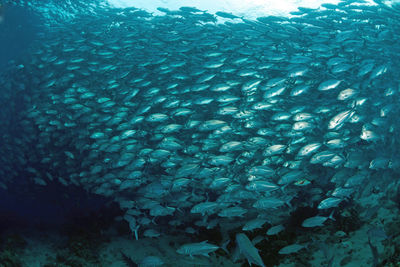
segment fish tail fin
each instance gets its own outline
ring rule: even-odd
[[[328,217],[328,219],[330,219],[334,221],[335,221],[337,220],[333,217],[334,213],[334,210],[332,210],[332,211]]]
[[[140,227],[140,225],[137,225],[134,230],[135,239],[138,240],[138,230]]]
[[[227,246],[230,242],[230,239],[229,239],[223,243],[221,247],[221,249],[223,249],[229,256],[229,251],[227,250]]]

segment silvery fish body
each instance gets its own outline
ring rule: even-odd
[[[177,253],[185,255],[189,255],[190,257],[200,255],[204,256],[209,257],[209,253],[216,251],[219,247],[215,245],[208,243],[206,242],[208,241],[202,241],[204,242],[186,244],[177,249]]]
[[[265,266],[257,250],[245,234],[241,233],[240,233],[236,235],[236,242],[239,249],[240,253],[244,255],[250,265],[252,264],[256,264],[260,266],[265,267]]]
[[[279,254],[283,254],[283,255],[296,253],[302,249],[306,247],[303,245],[297,244],[293,244],[282,248],[282,249],[279,250]]]

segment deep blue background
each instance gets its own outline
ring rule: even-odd
[[[32,13],[29,9],[25,9],[20,7],[8,5],[0,6],[0,16],[4,18],[0,24],[0,72],[10,60],[14,60],[23,55],[27,49],[32,43],[41,29],[41,22],[38,16]]]
[[[110,200],[106,198],[88,193],[81,188],[74,186],[67,187],[55,182],[46,186],[41,186],[32,184],[27,186],[23,176],[19,179],[10,185],[8,190],[0,189],[0,232],[9,228],[32,227],[40,226],[45,228],[50,227],[55,227],[55,228],[79,217],[89,216],[101,211]]]
[[[29,183],[25,176],[16,177],[7,190],[0,188],[0,232],[9,228],[39,226],[56,226],[61,225],[77,217],[90,216],[92,213],[101,212],[107,202],[109,204],[109,199],[95,195],[89,194],[82,189],[75,186],[66,187],[56,182],[44,187]],[[39,42],[38,36],[46,32],[45,28],[38,14],[34,14],[29,8],[25,8],[8,5],[0,7],[0,16],[4,17],[0,25],[0,73],[7,70],[5,68],[11,60],[18,62],[25,57],[29,60],[29,48],[35,41]]]

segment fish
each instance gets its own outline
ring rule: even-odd
[[[191,243],[183,245],[177,249],[177,253],[179,254],[188,255],[192,258],[194,256],[200,255],[204,256],[209,257],[209,253],[211,253],[219,249],[220,247],[209,243],[208,244],[206,240],[198,243]]]
[[[358,95],[358,91],[354,89],[350,88],[348,88],[343,90],[338,94],[337,99],[341,101],[346,101]]]
[[[278,224],[280,225],[272,226],[271,228],[267,229],[269,230],[265,233],[269,236],[277,235],[278,234],[284,230],[285,228],[282,224]]]
[[[326,198],[319,203],[318,208],[319,209],[324,210],[322,209],[327,209],[331,208],[336,207],[344,200],[336,197],[328,197],[330,198]]]
[[[287,185],[299,180],[301,180],[302,177],[303,179],[304,173],[301,171],[297,170],[293,170],[283,175],[278,181],[278,185]]]
[[[339,130],[342,126],[343,128],[344,123],[352,117],[355,113],[356,112],[352,109],[348,110],[341,112],[333,117],[329,122],[328,125],[328,129],[331,130]]]
[[[325,91],[334,89],[338,86],[339,86],[342,81],[340,80],[333,79],[322,82],[318,87],[318,90],[321,91]]]
[[[222,217],[226,217],[230,218],[235,217],[243,217],[244,214],[247,213],[247,209],[245,209],[239,206],[234,206],[236,207],[232,207],[226,208],[222,210],[218,213],[218,216]]]
[[[200,10],[195,7],[189,7],[183,6],[179,8],[181,11],[192,13],[202,12],[204,12]]]
[[[143,234],[145,237],[154,238],[161,236],[159,235],[161,234],[157,231],[153,229],[148,229],[144,231]]]
[[[241,18],[237,16],[227,12],[219,11],[215,13],[216,15],[221,17],[224,18],[230,19],[234,19]]]
[[[288,245],[280,249],[278,253],[284,255],[296,253],[305,248],[307,247],[305,245],[297,244],[290,244],[292,245]]]
[[[280,188],[279,186],[271,182],[260,180],[258,181],[253,181],[246,185],[246,189],[250,191],[264,192],[268,192],[276,190]]]
[[[244,233],[238,233],[236,236],[236,243],[239,250],[241,254],[243,254],[247,260],[249,264],[249,265],[254,264],[264,267],[265,267],[265,265],[262,260],[257,250],[252,243]]]
[[[255,219],[247,221],[245,225],[242,228],[243,231],[251,231],[262,227],[267,221],[265,219],[261,218],[255,218]]]
[[[289,205],[288,202],[284,201],[284,200],[273,197],[264,197],[259,199],[253,204],[253,206],[254,208],[262,210],[265,209],[277,209],[285,205]]]
[[[302,223],[302,226],[307,228],[318,227],[323,226],[324,224],[328,219],[335,220],[333,217],[333,210],[330,215],[328,217],[320,216],[316,216],[305,219]]]
[[[192,207],[191,212],[192,213],[199,213],[203,216],[206,214],[211,214],[215,213],[218,208],[219,210],[219,206],[218,203],[214,202],[202,202]]]
[[[297,152],[297,157],[300,158],[304,157],[308,157],[317,151],[322,145],[321,143],[315,142],[317,143],[312,143],[305,145],[299,149],[298,154]]]
[[[263,154],[265,156],[270,156],[280,154],[285,150],[287,146],[286,145],[278,144],[274,144],[276,145],[272,145],[268,147],[267,147]]]

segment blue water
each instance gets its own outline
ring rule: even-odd
[[[66,187],[56,183],[50,184],[44,188],[42,187],[31,187],[27,188],[16,182],[13,186],[10,186],[8,190],[0,189],[0,229],[19,227],[59,227],[69,222],[73,219],[81,217],[85,217],[92,213],[98,212],[109,200],[101,196],[89,194],[80,188],[72,186]],[[20,177],[21,181],[24,178]]]
[[[49,183],[47,187],[33,186],[27,186],[26,181],[24,176],[15,178],[15,182],[11,183],[7,191],[0,187],[0,232],[8,229],[38,227],[58,228],[74,219],[87,216],[98,212],[111,200],[97,195],[89,194],[81,188],[75,187],[65,187],[58,183]],[[3,19],[0,25],[0,72],[4,70],[10,63],[24,61],[29,57],[29,48],[37,41],[39,36],[44,34],[46,28],[40,15],[29,8],[13,5],[6,4],[2,6],[0,13]]]
[[[9,5],[5,5],[0,12],[2,14],[3,20],[0,24],[0,69],[4,67],[10,60],[16,60],[21,57],[23,57],[25,52],[35,40],[39,32],[43,30],[40,17],[28,9],[22,7]]]
[[[61,198],[59,203],[54,203],[55,195],[62,194],[65,189],[56,188],[51,186],[53,190],[45,190],[38,188],[31,188],[32,190],[21,192],[21,188],[24,188],[24,177],[19,177],[13,185],[10,186],[8,190],[0,189],[0,220],[1,228],[20,226],[31,226],[44,223],[53,223],[58,224],[65,221],[65,217],[68,211],[73,204],[68,200]],[[1,8],[0,14],[3,18],[0,24],[0,72],[11,62],[20,61],[29,56],[29,47],[34,43],[38,36],[44,28],[41,18],[31,10],[23,7],[5,4]]]

